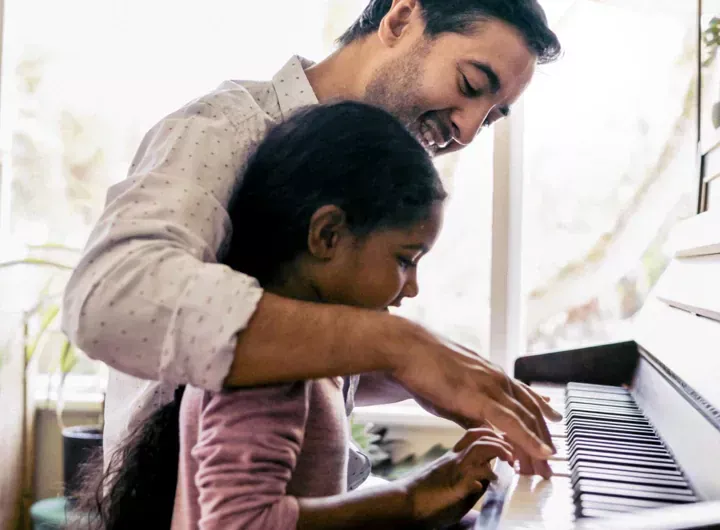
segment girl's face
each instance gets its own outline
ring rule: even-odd
[[[322,302],[358,306],[372,309],[383,310],[392,305],[399,306],[402,299],[415,297],[419,291],[416,274],[419,260],[434,244],[442,223],[442,203],[438,201],[431,209],[430,215],[427,219],[407,228],[378,230],[363,237],[357,237],[341,225],[337,226],[333,242],[326,231],[324,240],[326,244],[320,247],[326,254],[311,273],[313,289]],[[313,230],[312,225],[308,243],[311,253],[317,257],[313,243]]]

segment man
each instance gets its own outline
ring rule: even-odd
[[[388,402],[413,395],[428,408],[467,427],[491,422],[515,445],[523,473],[551,474],[546,460],[553,450],[544,417],[559,419],[543,399],[472,352],[443,342],[421,327],[394,315],[347,307],[310,304],[263,293],[255,280],[219,264],[230,230],[226,209],[248,155],[272,121],[282,120],[298,107],[338,98],[361,100],[383,106],[402,120],[432,154],[458,150],[472,141],[480,129],[507,115],[532,78],[535,65],[556,59],[560,46],[536,0],[371,0],[365,11],[340,39],[340,49],[316,65],[294,56],[270,82],[228,82],[159,122],[144,138],[126,180],[110,189],[106,208],[91,236],[84,256],[67,287],[64,305],[64,330],[85,352],[113,367],[107,395],[105,447],[109,452],[123,435],[154,408],[172,399],[172,389],[179,384],[191,384],[208,390],[373,372],[358,385],[358,402]],[[358,378],[348,379],[348,399],[351,403]]]

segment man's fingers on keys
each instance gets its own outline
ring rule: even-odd
[[[546,444],[555,449],[552,439],[545,421],[543,413],[539,404],[542,400],[537,398],[523,383],[513,384],[513,392],[517,400],[521,402],[524,407],[533,415],[537,431],[539,431],[541,438]]]
[[[523,452],[517,452],[517,459],[519,466],[519,473],[522,475],[527,475],[529,476],[534,474],[533,460],[527,453]]]
[[[562,421],[563,415],[550,406],[549,403],[551,399],[550,397],[539,394],[522,382],[518,382],[526,391],[528,393],[536,399],[538,405],[542,411],[543,415],[550,420],[555,422]]]
[[[549,479],[552,477],[553,473],[547,460],[533,460],[532,464],[534,469],[534,474],[541,476],[545,479]]]
[[[533,424],[522,420],[516,412],[500,402],[491,402],[485,408],[485,413],[488,420],[505,434],[505,438],[512,443],[532,456],[539,458],[547,458],[553,454],[552,448],[541,440],[529,427]],[[532,421],[529,413],[525,410],[525,417]],[[515,402],[516,406],[512,408],[520,408],[519,403]]]

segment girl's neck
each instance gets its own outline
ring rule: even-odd
[[[265,291],[284,297],[313,302],[322,302],[322,298],[318,289],[309,278],[301,276],[297,274],[290,273],[281,275],[281,277],[276,279],[264,286]]]

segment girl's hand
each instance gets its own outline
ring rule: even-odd
[[[513,458],[511,445],[491,429],[481,428],[469,430],[451,451],[414,475],[403,480],[407,489],[413,520],[428,528],[451,524],[460,520],[477,502],[484,492],[490,481],[497,479],[491,468],[491,459],[499,458],[512,464]]]

